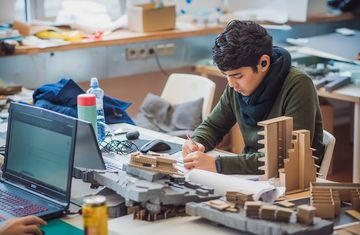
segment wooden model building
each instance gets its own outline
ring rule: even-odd
[[[131,166],[151,171],[166,174],[175,174],[180,175],[179,171],[173,166],[176,162],[176,160],[172,158],[168,155],[151,155],[143,154],[139,152],[136,152],[131,154],[131,158],[129,164]]]
[[[296,131],[292,131],[293,139],[292,141],[293,147],[292,149],[288,150],[289,156],[287,159],[284,159],[284,168],[280,169],[279,170],[280,185],[286,187],[286,191],[290,192],[295,190],[304,191],[305,189],[310,187],[310,182],[316,182],[316,168],[314,160],[312,155],[310,131],[306,130],[298,130]]]
[[[290,117],[280,117],[271,119],[259,122],[258,121],[258,125],[263,127],[264,129],[257,134],[264,136],[264,139],[259,140],[260,145],[261,144],[265,146],[257,151],[264,153],[264,157],[258,160],[264,162],[264,166],[260,167],[259,169],[264,171],[264,175],[262,177],[263,180],[267,180],[271,178],[278,178],[279,174],[278,170],[283,167],[283,159],[288,158],[288,152],[287,150],[291,148],[291,133],[293,129],[293,119]]]
[[[263,126],[264,130],[259,132],[259,134],[265,137],[258,142],[264,146],[264,148],[257,150],[264,153],[264,157],[258,160],[264,162],[264,166],[259,167],[259,169],[264,171],[264,175],[260,178],[263,180],[267,180],[271,178],[275,178],[279,180],[279,186],[286,187],[286,192],[288,193],[305,190],[310,186],[310,182],[316,181],[316,167],[312,153],[310,136],[310,132],[306,130],[301,130],[293,131],[293,119],[290,117],[280,117],[272,119],[266,120],[258,123],[259,126]]]
[[[306,225],[310,225],[314,223],[314,220],[316,209],[315,207],[307,205],[301,205],[297,207],[297,220],[298,222]]]
[[[285,208],[277,207],[276,214],[276,220],[280,222],[287,222],[287,224],[290,220],[290,218],[293,212],[291,209],[287,208]]]
[[[263,205],[260,207],[259,214],[260,219],[274,221],[276,220],[276,216],[275,218],[277,206],[273,205]]]
[[[339,191],[337,191],[331,188],[325,188],[311,187],[311,205],[317,208],[316,212],[316,216],[323,218],[329,219],[333,219],[335,216],[339,215],[340,211],[341,204]]]
[[[348,183],[318,183],[312,182],[310,185],[310,190],[311,196],[310,201],[312,206],[316,207],[316,216],[323,218],[333,218],[340,214],[340,210],[341,202],[343,201],[352,203],[352,208],[356,210],[360,210],[360,184]]]
[[[282,208],[278,206],[272,205],[265,205],[258,201],[247,201],[245,204],[245,213],[246,217],[255,218],[257,218],[270,221],[287,222],[288,223],[293,212],[293,210],[286,208]]]
[[[244,207],[245,202],[248,201],[253,201],[253,194],[249,192],[243,191],[229,191],[227,192],[226,193],[226,200],[230,202],[234,203],[242,207]]]
[[[245,207],[244,205],[245,213],[246,217],[255,218],[259,218],[259,211],[262,204],[260,201],[248,201],[246,202],[245,203]]]

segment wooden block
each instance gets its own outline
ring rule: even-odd
[[[245,202],[245,209],[259,209],[262,204],[260,201],[249,201]]]
[[[290,208],[295,206],[295,204],[291,202],[287,201],[278,201],[280,202],[276,202],[275,204],[286,208]]]
[[[359,212],[355,210],[346,210],[346,214],[347,214],[353,217],[358,220],[360,220],[360,212]]]
[[[345,229],[345,230],[354,234],[355,234],[359,235],[360,233],[360,224],[356,224],[358,225],[355,225],[343,228]]]
[[[313,204],[313,205],[316,209],[316,216],[326,219],[331,219],[335,218],[335,209],[334,205],[330,204]]]
[[[231,207],[231,204],[221,200],[214,200],[206,202],[206,204],[213,208],[220,210],[225,210],[227,208]]]
[[[307,205],[301,205],[297,207],[297,220],[298,222],[306,225],[310,225],[313,224],[313,219],[315,215],[316,209],[315,207]]]
[[[293,212],[291,209],[278,207],[276,211],[276,216],[275,214],[276,220],[276,221],[287,222],[289,222],[291,216]]]
[[[353,233],[349,232],[344,229],[339,229],[341,230],[336,230],[334,234],[337,235],[353,235]]]

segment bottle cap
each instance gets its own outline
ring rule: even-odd
[[[93,94],[81,94],[77,96],[77,104],[81,106],[92,106],[96,105],[96,96]]]
[[[99,80],[95,77],[93,77],[92,79],[91,77],[90,87],[93,88],[97,88],[99,86],[98,81]]]

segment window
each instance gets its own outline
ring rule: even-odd
[[[31,20],[54,20],[59,12],[62,8],[62,1],[70,1],[68,0],[16,0],[15,7],[15,18],[20,20],[25,21],[25,3],[29,4],[28,5],[28,18]],[[89,1],[96,2],[101,4],[105,6],[109,15],[112,20],[116,20],[122,15],[123,11],[120,6],[125,7],[126,0],[86,0]],[[10,3],[14,4],[12,0],[8,0],[10,5]],[[84,0],[70,0],[72,1],[86,1]],[[1,14],[3,10],[1,10],[0,12]],[[8,1],[6,0],[0,0],[3,1]]]

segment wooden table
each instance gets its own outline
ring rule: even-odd
[[[319,96],[332,99],[344,101],[353,103],[354,107],[354,132],[353,136],[354,140],[353,149],[353,183],[360,183],[360,87],[353,84],[341,88],[334,90],[336,91],[330,92],[326,91],[324,88],[320,88],[317,92]],[[199,73],[205,77],[209,76],[213,76],[225,78],[225,77],[215,66],[209,65],[197,65],[194,70]]]
[[[225,29],[226,24],[213,25],[209,26],[199,26],[195,24],[192,24],[177,22],[177,28],[173,30],[168,30],[148,33],[134,32],[130,31],[127,29],[120,29],[107,36],[100,40],[92,39],[86,39],[79,42],[75,42],[64,45],[43,48],[23,46],[17,47],[15,55],[24,55],[48,52],[62,51],[85,48],[126,44],[144,42],[154,40],[173,39],[214,34],[220,33]],[[347,21],[356,19],[352,13],[343,13],[341,14],[325,14],[309,18],[306,22],[287,22],[291,25],[297,25],[307,23],[338,22],[343,21]],[[273,25],[273,23],[265,21],[257,21],[257,23],[264,25]]]

